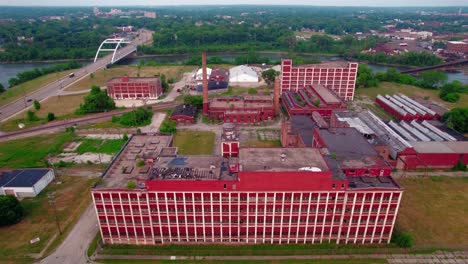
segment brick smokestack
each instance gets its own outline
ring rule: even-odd
[[[274,99],[273,97],[274,108],[275,114],[279,114],[279,108],[280,90],[280,79],[277,75],[275,78],[274,85]]]
[[[206,60],[207,60],[206,56],[206,52],[202,52],[202,85],[203,105],[203,112],[206,116],[208,113],[209,104],[208,95],[208,88],[207,71]]]

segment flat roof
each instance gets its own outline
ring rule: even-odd
[[[160,82],[160,78],[158,77],[128,77],[124,76],[122,77],[114,77],[108,80],[107,83],[112,83],[131,82],[142,82],[146,83],[151,82]],[[128,78],[128,81],[124,81],[125,78]]]
[[[293,65],[294,68],[348,68],[351,62],[350,62],[339,60],[335,61],[328,61],[316,64],[309,64],[297,65]]]
[[[310,148],[241,148],[240,150],[239,157],[240,171],[275,171],[279,172],[284,171],[299,171],[299,169],[306,167],[314,167],[318,168],[322,171],[330,171],[324,159],[318,149]]]
[[[292,132],[294,133],[298,133],[300,136],[305,145],[309,147],[312,147],[313,139],[313,131],[316,126],[314,122],[309,116],[303,115],[291,115],[290,121],[292,126]]]
[[[227,108],[225,109],[233,108],[233,110],[243,108],[267,107],[273,107],[273,98],[270,96],[255,96],[249,95],[247,96],[241,96],[229,98],[213,98],[210,103],[210,107],[217,108]],[[268,102],[247,102],[244,100],[268,100]]]
[[[350,155],[348,156],[337,156],[337,160],[341,168],[376,168],[389,167],[389,166],[380,156],[376,155]]]
[[[349,127],[351,128],[341,128],[323,129],[319,129],[318,132],[325,143],[330,152],[338,155],[342,155],[346,156],[351,155],[377,155],[376,151],[368,141],[360,134],[356,128]]]
[[[349,183],[349,189],[371,189],[380,188],[397,189],[401,189],[401,188],[395,181],[392,177],[388,176],[346,176],[347,179]]]
[[[50,169],[24,169],[22,170],[15,170],[7,172],[0,173],[0,187],[31,187],[33,186],[49,172],[52,170]]]
[[[326,102],[327,103],[338,103],[342,102],[336,94],[335,94],[330,90],[324,86],[320,84],[313,84],[312,87],[317,93],[319,96],[323,98]]]
[[[195,117],[197,110],[197,108],[191,105],[178,105],[172,112],[170,117],[182,115],[184,116]]]
[[[422,141],[418,142],[410,142],[410,143],[418,153],[468,153],[468,141],[433,141],[425,142]]]

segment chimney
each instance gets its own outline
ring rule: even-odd
[[[273,97],[274,108],[275,114],[279,114],[279,107],[280,89],[280,80],[278,76],[276,78],[275,76],[274,87],[274,99]]]
[[[203,105],[203,112],[206,116],[208,113],[209,104],[208,95],[208,90],[207,71],[206,60],[207,60],[206,56],[206,52],[202,52],[202,85]]]

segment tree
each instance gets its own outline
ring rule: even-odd
[[[41,107],[40,103],[36,100],[34,100],[33,103],[35,110],[39,110]]]
[[[130,112],[125,113],[120,116],[113,116],[112,118],[112,122],[116,123],[120,123],[121,125],[128,126],[137,126],[148,125],[151,121],[151,119],[153,115],[153,113],[142,107],[140,107],[135,110]]]
[[[445,113],[442,117],[443,122],[448,126],[453,129],[456,130],[461,133],[465,133],[468,132],[468,107],[460,108],[462,107],[457,107],[450,110],[451,111]]]
[[[202,109],[203,105],[203,97],[200,95],[186,95],[184,98],[184,104],[188,105],[192,105],[198,109]]]
[[[279,76],[279,72],[274,70],[275,69],[269,69],[267,70],[262,72],[262,77],[268,85],[270,85],[274,83],[276,77]]]
[[[3,85],[0,83],[0,94],[6,91]]]
[[[84,98],[84,103],[80,104],[80,108],[77,110],[77,114],[97,113],[111,110],[115,109],[115,102],[108,96],[106,91],[101,89],[97,86],[92,86],[90,93]]]
[[[33,111],[29,110],[28,110],[26,114],[27,114],[26,117],[27,121],[33,122],[34,121],[38,121],[39,119]]]
[[[358,68],[357,78],[356,83],[356,88],[362,87],[367,88],[371,87],[375,87],[379,84],[378,80],[372,72],[372,70],[365,64],[360,64]]]
[[[413,239],[411,235],[407,233],[398,231],[399,230],[394,230],[391,240],[391,242],[395,243],[396,244],[400,247],[405,248],[409,248],[413,246]]]
[[[161,85],[164,93],[165,92],[168,90],[169,86],[167,82],[166,77],[164,74],[161,74],[160,77]]]
[[[10,195],[3,195],[5,196],[0,196],[0,226],[5,226],[15,224],[22,220],[21,219],[23,215],[23,209],[21,203],[14,196]]]
[[[177,129],[176,128],[176,122],[174,121],[163,121],[160,128],[160,132],[163,133],[169,133],[173,134],[176,133]]]
[[[47,117],[47,121],[49,122],[55,120],[55,118],[56,118],[54,113],[48,113]]]
[[[428,70],[430,71],[425,71],[420,74],[421,80],[421,86],[425,88],[436,89],[434,88],[440,87],[444,84],[448,77],[445,73],[438,71],[432,70]]]

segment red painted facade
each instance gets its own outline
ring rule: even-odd
[[[240,96],[242,97],[222,98],[213,98],[209,106],[209,113],[208,117],[213,120],[221,120],[225,123],[242,123],[246,124],[253,123],[259,123],[263,121],[274,121],[275,112],[272,98],[268,96]]]
[[[161,83],[159,78],[153,77],[148,78],[144,77],[119,77],[110,79],[107,83],[107,92],[110,97],[114,99],[156,99],[163,93]]]
[[[281,81],[281,92],[290,91],[297,91],[309,85],[320,84],[335,92],[339,97],[346,101],[353,100],[357,73],[358,63],[335,62],[325,63],[314,65],[303,65],[293,66],[292,60],[287,60],[282,60]]]

